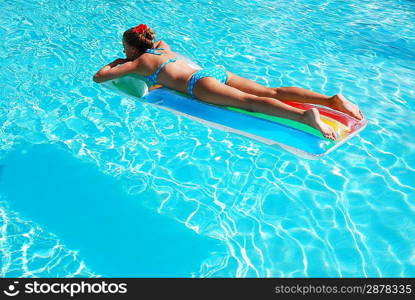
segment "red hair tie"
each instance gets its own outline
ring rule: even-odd
[[[133,28],[133,32],[141,34],[147,29],[147,26],[145,24],[141,24]]]

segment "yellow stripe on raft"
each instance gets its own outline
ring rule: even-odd
[[[325,115],[320,115],[321,120],[326,124],[333,128],[333,129],[336,133],[338,138],[342,139],[344,138],[350,133],[351,129],[338,121],[328,117],[324,116]]]

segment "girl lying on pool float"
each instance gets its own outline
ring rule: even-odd
[[[339,94],[330,97],[308,90],[296,87],[266,87],[252,81],[229,72],[222,67],[214,67],[196,70],[183,61],[176,58],[175,53],[171,51],[169,45],[163,41],[155,41],[155,35],[153,30],[144,24],[141,24],[124,32],[123,39],[124,53],[127,55],[125,59],[120,58],[103,67],[94,75],[93,80],[99,83],[129,74],[134,73],[144,76],[145,80],[151,85],[160,84],[171,89],[186,93],[193,97],[206,102],[219,105],[231,106],[293,120],[304,123],[318,130],[328,139],[335,140],[336,135],[333,129],[321,121],[319,112],[315,107],[308,110],[299,109],[284,103],[284,101],[290,101],[323,105],[345,113],[359,120],[364,118],[357,106],[351,103]]]

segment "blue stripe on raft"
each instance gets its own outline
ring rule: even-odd
[[[141,99],[145,102],[156,104],[168,108],[211,122],[236,129],[245,132],[282,144],[307,152],[313,155],[320,155],[325,153],[330,147],[330,142],[313,135],[285,125],[254,117],[244,114],[228,110],[196,100],[188,98],[187,96],[177,93],[165,88],[161,88],[151,92]]]

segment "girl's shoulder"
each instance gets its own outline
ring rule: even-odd
[[[157,41],[155,44],[155,48],[164,48],[166,50],[170,51],[170,47],[165,41],[161,40]]]

